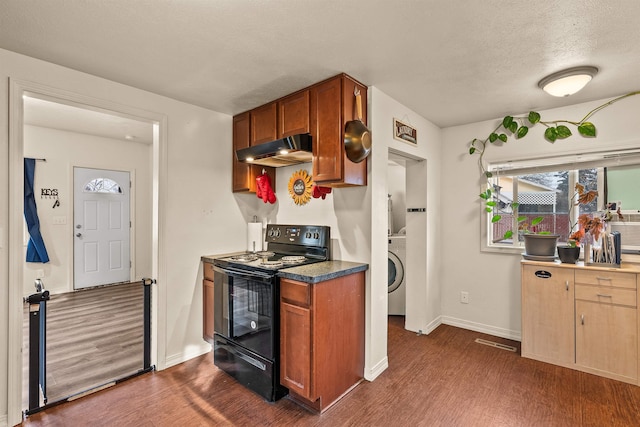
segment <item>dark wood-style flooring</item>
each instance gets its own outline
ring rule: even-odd
[[[46,305],[47,369],[47,394],[49,404],[135,373],[143,368],[143,286],[139,283],[106,286],[61,294],[52,295]],[[25,303],[25,317],[23,327],[23,393],[24,407],[28,407],[28,380],[29,330],[28,307]]]
[[[275,403],[267,403],[215,367],[209,353],[163,371],[146,374],[99,392],[31,416],[24,422],[25,426],[201,426],[210,425],[233,426],[537,426],[640,426],[640,387],[519,357],[519,343],[449,326],[443,325],[427,336],[419,336],[403,329],[403,317],[392,316],[389,321],[389,368],[373,382],[364,382],[321,416],[312,414],[285,398]],[[518,347],[517,353],[476,343],[476,337]]]

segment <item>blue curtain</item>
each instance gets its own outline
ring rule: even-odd
[[[40,230],[40,226],[35,199],[34,191],[35,159],[29,158],[24,158],[24,214],[30,237],[28,244],[26,256],[26,262],[32,262],[45,263],[49,262],[48,254]]]

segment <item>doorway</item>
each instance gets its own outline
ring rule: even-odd
[[[146,217],[146,235],[148,260],[139,273],[147,277],[158,277],[158,260],[162,251],[162,244],[159,234],[158,213],[160,209],[159,192],[167,179],[160,165],[166,164],[165,146],[166,116],[124,106],[106,101],[29,83],[10,80],[10,103],[9,164],[10,168],[9,263],[9,318],[9,346],[8,413],[10,422],[17,421],[22,408],[22,363],[21,350],[23,333],[22,324],[22,298],[26,292],[33,292],[33,277],[42,275],[52,288],[58,287],[58,291],[73,290],[73,282],[69,279],[73,274],[73,262],[67,262],[55,274],[68,276],[65,280],[54,280],[52,272],[55,263],[41,264],[32,268],[24,268],[22,196],[23,170],[22,158],[26,155],[25,138],[30,131],[24,108],[25,101],[30,98],[49,101],[64,107],[72,106],[86,112],[106,114],[114,122],[121,122],[123,118],[141,122],[150,129],[151,140],[144,149],[146,153],[145,163],[148,167],[148,213]],[[49,228],[62,233],[60,239],[52,238],[48,242],[62,242],[70,249],[73,245],[73,233],[71,216],[58,209],[49,212]],[[158,361],[158,337],[157,309],[159,301],[164,300],[164,293],[154,285],[150,286],[153,297],[151,330],[151,359],[154,364]],[[106,157],[118,155],[116,149],[94,150],[89,146],[80,149],[93,152],[93,160],[85,166],[102,167],[101,161]],[[50,179],[45,187],[66,186],[71,190],[73,183],[71,167],[57,169],[65,172],[67,178]],[[68,197],[71,191],[67,191],[65,199],[51,205],[50,209],[73,206]],[[62,252],[53,249],[50,254],[53,261],[60,261]],[[59,152],[69,154],[75,153],[67,148],[55,147]],[[86,124],[85,120],[77,120],[79,125]],[[132,253],[132,262],[136,263],[136,255]]]

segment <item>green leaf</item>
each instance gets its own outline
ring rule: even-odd
[[[539,217],[534,218],[531,222],[531,226],[534,226],[538,224],[544,220],[544,217],[539,216]]]
[[[544,134],[545,138],[551,142],[555,142],[557,138],[557,132],[555,128],[551,127],[550,127],[546,129]]]
[[[539,122],[540,120],[540,114],[536,112],[532,111],[531,111],[528,116],[528,119],[531,124],[535,124]]]
[[[519,203],[516,202],[512,202],[511,205],[512,208],[515,209],[519,207]]]
[[[491,133],[489,137],[489,141],[492,143],[496,141],[498,137],[499,136],[495,133]]]
[[[500,221],[501,217],[501,215],[497,215],[499,214],[495,215],[494,215],[491,220],[492,223],[496,223],[496,222]]]
[[[504,128],[508,129],[511,124],[513,121],[513,117],[511,116],[505,116],[503,119],[502,124]]]
[[[507,138],[508,138],[506,134],[503,133],[498,136],[498,138],[503,142],[507,142]]]
[[[497,202],[493,201],[489,201],[485,204],[488,206],[496,206],[497,204]]]
[[[474,147],[470,147],[469,152],[470,155],[474,154],[476,150],[476,148]]]
[[[561,139],[567,138],[568,137],[572,135],[571,131],[568,127],[563,125],[560,125],[556,127],[557,137]]]
[[[490,196],[485,193],[481,193],[479,196],[481,199],[486,200],[489,198],[489,197]]]
[[[503,236],[503,240],[509,239],[513,236],[513,232],[512,230],[507,230]]]
[[[521,126],[517,131],[516,137],[519,139],[520,138],[524,137],[528,132],[528,127],[526,126]]]
[[[522,222],[526,220],[527,219],[526,216],[518,216],[517,220],[518,222]]]
[[[582,136],[591,137],[595,137],[596,135],[596,129],[592,122],[585,122],[578,126],[578,130],[579,132]]]
[[[549,235],[552,233],[549,231],[541,231],[543,232],[539,232],[536,234],[545,235]]]
[[[509,130],[513,133],[517,133],[516,132],[518,128],[517,122],[513,121],[512,121],[509,126]]]
[[[486,177],[489,178],[493,177],[493,176],[492,172],[488,171],[486,171],[485,174]]]
[[[492,212],[493,209],[490,207],[485,207],[485,211],[488,213]]]

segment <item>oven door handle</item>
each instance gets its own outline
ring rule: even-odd
[[[266,281],[270,280],[276,276],[270,274],[257,271],[251,271],[251,272],[243,270],[236,269],[231,267],[217,267],[217,266],[213,269],[218,269],[222,272],[234,276],[239,276],[250,279],[255,280],[257,277]]]

